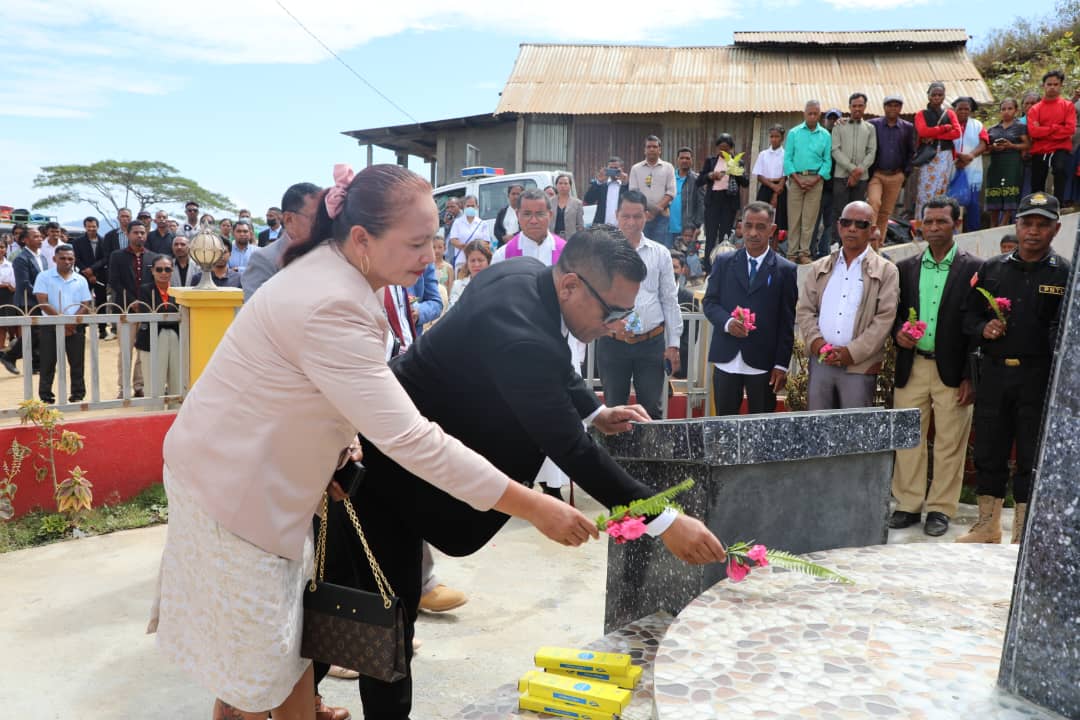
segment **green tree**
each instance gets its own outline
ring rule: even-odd
[[[124,161],[104,160],[88,165],[59,165],[42,167],[42,172],[34,179],[34,188],[56,188],[57,192],[34,203],[34,210],[68,204],[87,203],[96,209],[101,216],[113,217],[120,208],[129,207],[136,213],[151,206],[195,201],[204,209],[234,210],[234,205],[228,197],[207,190],[194,181],[180,175],[177,169],[163,162],[151,161]]]

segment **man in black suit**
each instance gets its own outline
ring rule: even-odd
[[[646,267],[636,252],[613,229],[597,227],[579,232],[568,241],[554,269],[527,257],[496,264],[477,276],[462,299],[391,366],[420,412],[520,483],[531,486],[546,455],[595,498],[608,507],[651,496],[655,491],[624,471],[584,430],[583,419],[606,434],[628,430],[631,422],[649,420],[641,406],[603,407],[572,367],[567,332],[586,342],[609,332],[631,312]],[[420,593],[421,544],[424,539],[447,554],[463,557],[482,548],[509,519],[496,511],[479,512],[408,473],[365,441],[363,447],[367,475],[355,506],[372,552],[407,609],[406,654],[411,659],[411,641]],[[714,535],[698,520],[668,511],[650,521],[649,533],[659,535],[671,552],[689,563],[722,561],[725,553]],[[349,567],[327,568],[327,580],[375,590],[374,581],[349,520],[331,517],[329,533],[328,559],[338,558]],[[411,703],[411,678],[390,684],[360,677],[365,719],[383,720],[408,718]]]
[[[130,304],[138,301],[140,285],[153,282],[152,265],[158,255],[145,249],[147,227],[141,221],[133,221],[128,225],[127,232],[128,247],[113,251],[109,259],[108,286],[114,302],[119,305],[126,311]],[[122,348],[118,356],[118,398],[123,398],[123,383],[122,356],[129,351],[132,357],[132,387],[135,397],[143,397],[143,380],[141,363],[138,353],[133,353],[135,332],[133,327],[129,339],[129,348]]]
[[[962,331],[964,309],[973,293],[970,280],[982,269],[982,260],[957,247],[952,236],[961,229],[960,206],[953,198],[936,197],[923,206],[922,234],[928,245],[925,252],[898,262],[900,290],[898,307],[893,329],[897,347],[894,408],[920,408],[921,418],[921,442],[918,447],[897,451],[892,488],[897,504],[889,523],[891,528],[904,528],[919,522],[924,503],[927,511],[924,532],[932,536],[944,535],[956,511],[962,487],[967,446],[971,427],[974,392],[970,375],[969,355],[974,349],[974,340]],[[933,481],[927,494],[927,435],[932,413],[935,428]],[[926,326],[924,334],[906,332],[904,326],[912,309]]]
[[[148,228],[147,235],[146,246],[154,255],[167,255],[171,257],[172,249],[172,244],[175,234],[169,230],[169,219],[167,213],[163,210],[158,210],[155,214],[155,229],[151,232]]]
[[[40,250],[43,238],[39,228],[35,226],[28,226],[23,234],[24,248],[12,262],[16,288],[13,303],[29,314],[42,314],[34,309],[38,302],[32,289],[39,273],[49,267],[48,261]],[[24,355],[21,334],[8,350],[0,355],[0,361],[9,371],[18,372],[14,364]],[[30,329],[32,334],[31,345],[33,361],[33,368],[37,370],[39,353],[39,328],[35,326]]]
[[[277,207],[270,207],[267,211],[266,216],[268,227],[257,234],[257,247],[264,247],[276,241],[280,236],[283,230],[282,219],[282,210]]]
[[[85,234],[74,239],[72,243],[76,259],[76,268],[87,281],[97,307],[107,302],[107,269],[108,257],[104,240],[98,234],[98,219],[94,217],[86,217],[83,222]],[[106,339],[107,327],[104,323],[99,328],[99,338]]]
[[[798,297],[796,265],[769,249],[769,241],[776,229],[774,208],[769,203],[754,201],[744,209],[742,225],[744,247],[732,253],[723,253],[718,256],[709,278],[702,310],[714,327],[708,360],[715,364],[713,372],[714,400],[717,415],[739,414],[745,389],[749,413],[774,412],[776,404],[776,394],[784,386],[793,348],[795,312]],[[748,330],[744,322],[731,315],[737,306],[755,313],[754,329]]]
[[[583,201],[585,205],[596,205],[593,224],[605,224],[618,226],[616,215],[620,197],[628,190],[629,178],[624,171],[622,158],[614,156],[609,159],[607,166],[598,173],[596,180],[585,194]]]

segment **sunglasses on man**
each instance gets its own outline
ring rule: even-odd
[[[608,304],[585,278],[580,273],[575,273],[589,291],[600,304],[605,314],[603,321],[604,325],[626,319],[634,310],[634,307],[629,308],[615,307]]]
[[[860,230],[866,230],[872,225],[871,221],[867,220],[860,220],[848,218],[840,218],[839,223],[842,227],[847,228],[853,225]]]

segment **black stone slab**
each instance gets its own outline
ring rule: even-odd
[[[1015,585],[998,682],[1001,687],[1068,718],[1080,718],[1080,293],[1077,289],[1078,276],[1075,270],[1078,257],[1074,255],[1072,277],[1062,316],[1057,351],[1042,428],[1042,436]]]
[[[747,540],[798,553],[885,543],[894,449],[915,446],[919,441],[919,410],[888,410],[868,408],[858,410],[742,416],[660,422],[636,426],[628,433],[598,439],[626,469],[659,491],[693,477],[696,487],[679,498],[688,513],[703,520],[725,543]],[[722,566],[690,567],[667,552],[661,541],[649,539],[623,545],[609,544],[605,627],[610,630],[659,610],[675,614],[724,575]]]

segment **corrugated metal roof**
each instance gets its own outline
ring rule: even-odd
[[[967,94],[980,102],[991,101],[991,93],[963,47],[928,47],[919,51],[860,49],[851,48],[835,51],[812,49],[782,51],[741,46],[671,48],[667,47],[523,44],[495,114],[508,112],[571,115],[680,112],[764,113],[801,111],[809,98],[819,99],[825,107],[847,108],[848,95],[858,90],[869,95],[868,112],[881,115],[884,96],[899,93],[907,102],[906,111],[924,104],[927,85],[936,79],[946,83],[948,98]]]
[[[795,45],[862,45],[885,44],[965,44],[968,39],[966,31],[960,27],[951,29],[926,29],[830,32],[770,31],[738,32],[733,33],[735,45],[755,45],[772,44]]]

